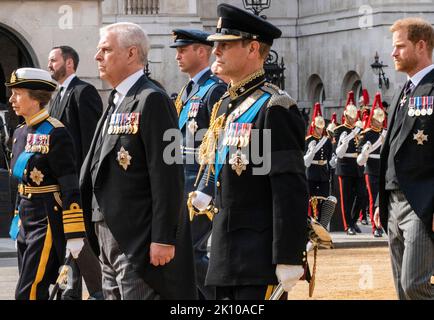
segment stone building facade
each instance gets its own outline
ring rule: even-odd
[[[387,67],[383,69],[390,81],[390,87],[381,89],[384,100],[390,101],[397,84],[403,82],[405,77],[395,72],[390,54],[392,48],[389,27],[396,19],[408,16],[421,16],[434,23],[434,0],[272,0],[270,8],[262,12],[273,23],[282,28],[283,36],[275,42],[274,48],[285,63],[285,88],[299,103],[300,108],[311,108],[316,101],[320,101],[324,108],[325,116],[329,117],[333,110],[341,114],[347,90],[354,89],[357,97],[363,88],[367,88],[372,98],[378,89],[378,78],[370,66],[376,52]],[[98,31],[100,27],[114,22],[129,21],[140,24],[150,35],[152,47],[149,68],[152,77],[162,83],[169,93],[176,92],[187,80],[186,76],[178,72],[174,49],[168,48],[171,41],[171,29],[180,27],[205,29],[213,32],[217,20],[216,5],[224,2],[243,7],[243,0],[79,0],[75,1],[33,0],[0,0],[0,81],[8,77],[13,69],[22,66],[46,67],[48,53],[53,45],[67,44],[77,49],[81,58],[78,75],[95,84],[104,97],[109,88],[99,79],[94,56],[99,36]],[[0,87],[0,103],[5,103],[8,93]]]

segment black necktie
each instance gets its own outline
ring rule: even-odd
[[[183,97],[182,101],[185,102],[189,96],[191,92],[192,88],[194,84],[194,81],[192,80],[190,80],[185,90],[182,99]]]
[[[415,86],[414,85],[411,80],[408,80],[404,86],[402,95],[401,99],[398,103],[398,109],[395,116],[395,124],[393,125],[396,129],[394,130],[398,130],[401,126],[405,117],[407,110],[405,107]]]
[[[106,132],[106,131],[110,123],[110,120],[112,115],[115,110],[116,106],[114,102],[115,94],[117,93],[116,89],[113,89],[110,94],[108,101],[108,111],[107,116],[105,122],[104,131],[103,133],[105,136]]]
[[[61,86],[50,108],[50,115],[58,119],[59,116],[61,116],[57,114],[59,111],[60,103],[61,99],[61,95],[64,88],[65,87]]]
[[[114,111],[116,106],[114,102],[115,95],[117,91],[113,89],[110,94],[108,101],[107,114],[105,120],[103,124],[103,131],[100,132],[98,139],[96,143],[92,162],[92,167],[94,167],[99,161],[100,156],[104,138],[107,134],[107,130],[109,126],[111,117]]]

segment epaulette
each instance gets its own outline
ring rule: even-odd
[[[346,127],[344,126],[346,125],[342,124],[338,126],[333,130],[336,130],[342,127]]]
[[[267,82],[260,88],[264,91],[271,94],[271,97],[269,101],[267,106],[268,108],[274,106],[281,106],[287,109],[292,108],[290,107],[296,106],[296,100],[293,99],[289,94],[272,83]]]
[[[311,135],[309,135],[305,137],[305,140],[307,140],[313,136]]]
[[[57,118],[50,117],[46,119],[48,120],[47,121],[51,124],[52,124],[54,128],[57,128],[64,127],[63,123],[56,119]]]
[[[360,133],[363,134],[364,134],[372,130],[372,128],[367,128]]]

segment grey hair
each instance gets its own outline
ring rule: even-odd
[[[148,54],[150,47],[150,43],[149,38],[146,32],[138,25],[133,23],[127,22],[119,22],[104,27],[100,29],[100,36],[106,35],[108,32],[112,32],[116,34],[118,42],[121,47],[126,48],[133,46],[137,46],[140,62],[146,65],[148,61]]]

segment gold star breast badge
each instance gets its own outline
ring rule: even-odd
[[[241,151],[242,150],[237,150],[237,152],[233,154],[230,160],[229,161],[229,165],[230,163],[231,167],[237,174],[239,177],[242,173],[242,172],[246,170],[246,166],[249,162],[246,157]]]
[[[132,157],[128,154],[130,153],[123,148],[125,147],[121,147],[120,151],[117,154],[117,160],[120,166],[123,167],[124,170],[127,170],[129,165],[131,165],[131,161]]]
[[[418,146],[419,145],[423,145],[425,141],[428,141],[428,135],[426,135],[424,134],[424,130],[418,130],[417,134],[413,134],[413,140],[417,141]]]
[[[41,171],[37,170],[36,167],[34,167],[30,174],[30,177],[33,182],[39,186],[42,183],[44,176]]]

